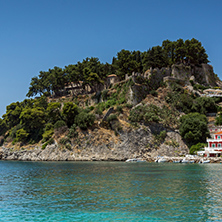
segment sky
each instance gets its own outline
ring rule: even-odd
[[[74,64],[88,57],[98,57],[101,62],[106,63],[111,63],[114,56],[123,49],[132,51],[135,50],[145,51],[154,46],[161,45],[164,40],[168,39],[174,41],[180,38],[185,40],[195,38],[199,40],[206,50],[209,57],[210,63],[214,67],[214,71],[222,80],[222,30],[221,26],[222,20],[222,0],[188,0],[184,1],[170,0],[90,0],[0,0],[0,118],[6,111],[6,106],[17,101],[23,101],[26,97],[32,77],[38,76],[40,71],[46,71],[51,68],[57,66],[62,68],[70,64]]]

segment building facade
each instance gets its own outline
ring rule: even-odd
[[[200,156],[209,157],[218,157],[222,156],[222,131],[214,133],[213,138],[214,139],[207,139],[208,147],[205,147],[203,151],[199,151],[196,153]]]

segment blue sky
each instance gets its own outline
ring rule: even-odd
[[[195,38],[202,42],[205,48],[215,72],[222,80],[222,66],[221,62],[222,46],[222,31],[221,27],[222,17],[222,1],[218,0],[189,0],[185,1],[171,0],[139,0],[135,1],[127,0],[95,0],[93,1],[85,0],[0,0],[0,116],[4,114],[6,110],[6,106],[13,102],[25,100],[31,78],[38,75],[40,71],[45,71],[55,66],[64,67],[65,65],[74,64],[82,60],[87,57],[98,57],[101,62],[107,62],[111,63],[112,59],[121,49],[145,51],[153,46],[161,45],[162,41],[168,39],[173,41],[181,38],[185,40]]]

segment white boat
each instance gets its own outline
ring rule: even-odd
[[[189,163],[190,161],[189,160],[184,158],[181,162],[182,163]]]
[[[204,164],[209,163],[210,163],[210,160],[205,160],[201,162]]]
[[[181,163],[181,160],[174,160],[173,163]]]
[[[124,162],[147,162],[144,160],[134,158],[132,159],[128,159]]]
[[[161,158],[156,161],[159,163],[167,162],[167,159],[163,158]]]
[[[203,160],[203,159],[198,162],[201,164],[205,164],[210,163],[210,160]]]

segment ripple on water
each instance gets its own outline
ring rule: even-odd
[[[221,191],[222,193],[222,165],[218,164],[201,165],[195,164],[190,165],[178,164],[171,164],[141,163],[129,164],[121,162],[22,162],[0,161],[0,221],[95,221],[127,221],[209,221],[213,220],[218,221],[222,220],[221,212],[222,208]]]

